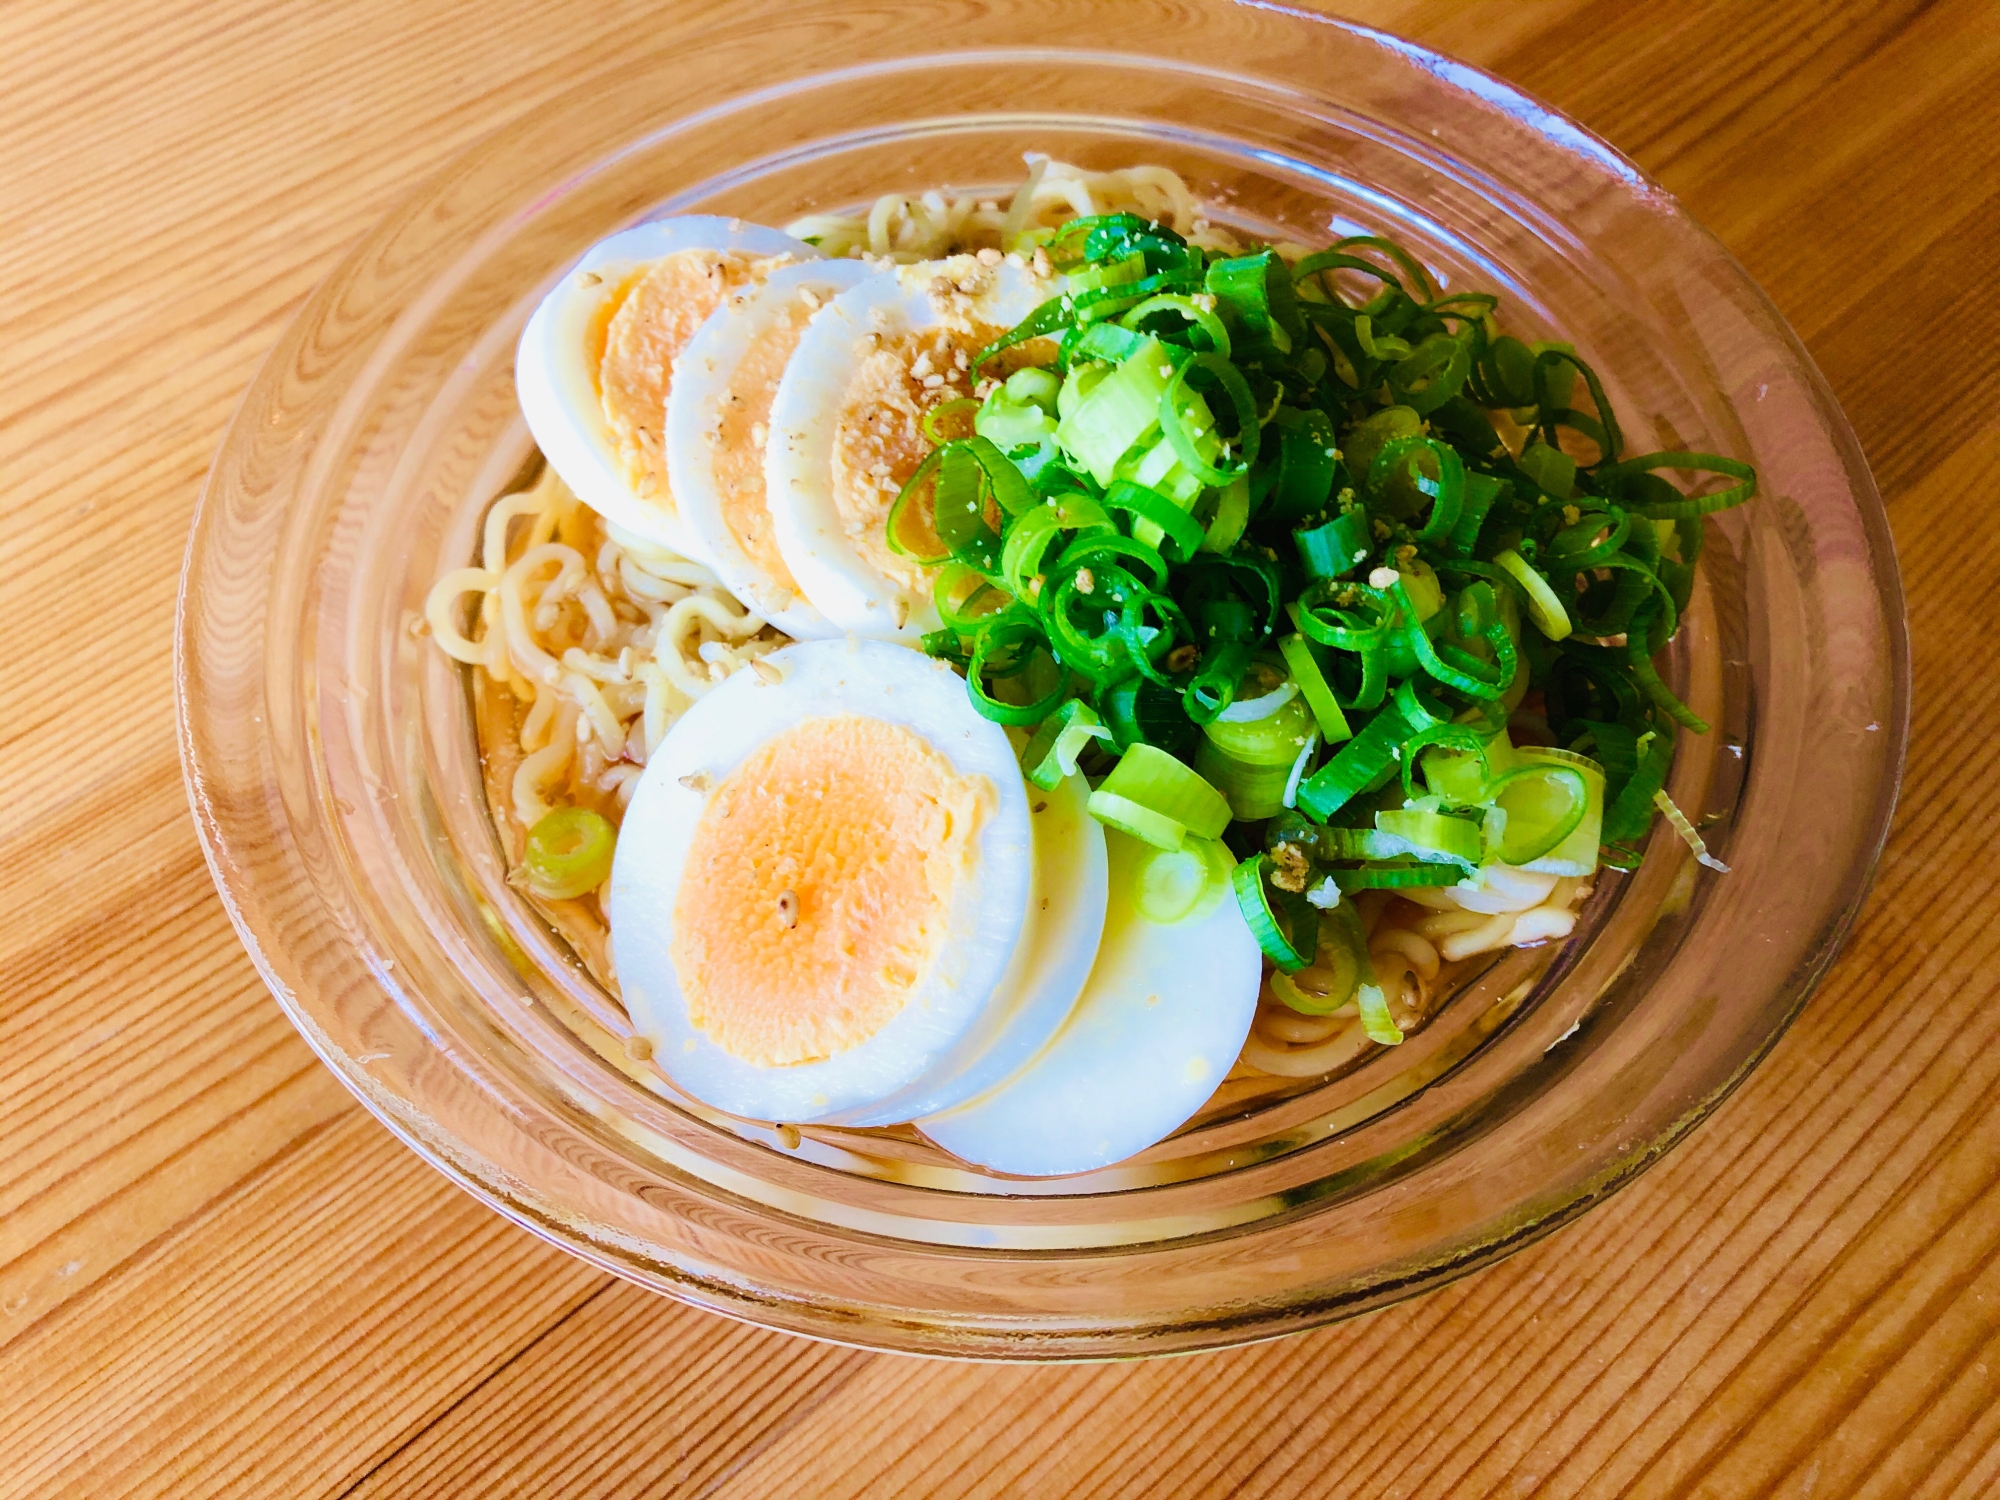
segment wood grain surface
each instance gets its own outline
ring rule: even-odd
[[[819,1346],[698,1314],[610,1279],[502,1222],[404,1150],[317,1064],[265,993],[209,885],[181,789],[172,728],[170,642],[180,553],[204,467],[260,357],[338,252],[412,184],[487,130],[639,46],[666,46],[745,6],[492,0],[0,0],[0,616],[11,621],[0,679],[0,1455],[3,1496],[1709,1495],[1955,1497],[2000,1493],[2000,804],[1990,745],[2000,706],[2000,296],[2000,14],[1992,0],[1447,3],[1389,0],[1333,6],[1490,67],[1580,117],[1660,177],[1742,259],[1796,326],[1856,425],[1887,499],[1910,591],[1917,698],[1909,780],[1878,888],[1843,959],[1770,1060],[1664,1164],[1574,1227],[1478,1276],[1361,1321],[1254,1349],[1139,1365],[1036,1369],[943,1365]]]

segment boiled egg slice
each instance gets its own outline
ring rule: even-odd
[[[955,1156],[988,1169],[1017,1176],[1058,1176],[1094,1170],[1128,1158],[1172,1134],[1211,1096],[1236,1060],[1254,1016],[1262,972],[1260,950],[1234,902],[1226,897],[1179,924],[1159,925],[1138,916],[1133,901],[1137,868],[1148,847],[1119,832],[1107,830],[1110,900],[1096,964],[1071,1016],[1040,1054],[988,1092],[954,1109],[917,1121],[925,1135]]]
[[[916,1084],[848,1116],[843,1122],[859,1126],[896,1123],[931,1114],[975,1097],[1006,1078],[1035,1056],[1067,1021],[1092,970],[1104,926],[1109,892],[1105,828],[1086,811],[1090,785],[1075,773],[1051,791],[1028,788],[1035,859],[1026,920],[1012,966],[980,1018],[950,1052]]]
[[[808,325],[787,365],[773,401],[767,460],[768,500],[779,552],[810,602],[840,630],[912,643],[939,625],[928,567],[891,547],[885,526],[895,498],[934,445],[922,432],[922,418],[932,407],[973,393],[970,359],[1053,294],[1054,284],[1011,260],[991,264],[968,255],[883,270],[842,294]],[[905,540],[918,555],[937,555],[938,545],[926,514],[912,518]]]
[[[516,386],[523,414],[539,449],[571,489],[600,516],[638,537],[699,560],[701,555],[674,502],[664,456],[666,409],[675,358],[728,293],[755,283],[777,265],[818,257],[817,249],[773,229],[715,216],[684,216],[653,221],[612,236],[594,246],[561,277],[532,314],[516,350]]]
[[[777,1122],[839,1122],[893,1097],[957,1057],[1013,969],[1033,885],[1032,815],[1008,735],[975,712],[959,676],[916,652],[886,643],[826,639],[787,646],[717,685],[676,723],[650,759],[622,823],[609,891],[612,953],[626,1007],[672,1082],[703,1102],[741,1116]]]
[[[875,272],[861,261],[827,259],[788,265],[725,299],[690,340],[678,359],[667,401],[666,456],[673,499],[681,521],[727,588],[756,612],[794,638],[817,638],[841,633],[801,593],[778,548],[767,502],[765,461],[773,399],[781,375],[807,326],[832,300]]]

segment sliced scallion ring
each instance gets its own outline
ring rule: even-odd
[[[1078,754],[1094,740],[1110,741],[1110,733],[1095,710],[1080,699],[1070,699],[1044,721],[1023,749],[1022,760],[1027,778],[1042,790],[1054,790],[1066,778],[1076,772]]]
[[[1189,833],[1185,825],[1141,803],[1100,788],[1090,794],[1087,805],[1090,816],[1107,825],[1162,850],[1179,850]]]
[[[1496,554],[1493,560],[1518,582],[1527,597],[1527,606],[1530,619],[1548,640],[1562,641],[1571,634],[1572,625],[1567,611],[1542,576],[1513,549],[1507,549]]]
[[[1134,870],[1133,908],[1143,920],[1159,925],[1170,925],[1206,915],[1229,886],[1235,861],[1221,841],[1188,837],[1177,850],[1155,848],[1141,858]]]
[[[1218,838],[1231,820],[1228,802],[1212,785],[1176,757],[1147,743],[1131,745],[1101,785],[1100,792],[1142,806],[1204,838]],[[1096,811],[1094,794],[1092,812]]]
[[[1320,921],[1318,909],[1301,899],[1283,903],[1291,929],[1289,933],[1272,907],[1266,877],[1268,862],[1266,854],[1260,853],[1234,867],[1232,883],[1239,908],[1265,956],[1285,972],[1306,968],[1316,956]]]
[[[528,831],[522,867],[529,889],[545,899],[564,900],[578,898],[597,888],[609,877],[616,845],[616,831],[607,819],[594,811],[576,807],[558,807],[544,816]]]
[[[1217,717],[1221,721],[1232,723],[1251,723],[1269,718],[1300,693],[1297,681],[1288,678],[1271,691],[1252,699],[1235,701],[1221,710]]]
[[[1398,1045],[1405,1039],[1404,1034],[1396,1024],[1389,1009],[1385,994],[1379,986],[1371,983],[1362,985],[1357,992],[1356,1000],[1364,1031],[1370,1040],[1382,1045]]]
[[[1488,800],[1505,814],[1505,823],[1494,852],[1502,864],[1524,866],[1546,855],[1563,843],[1583,820],[1589,801],[1585,775],[1577,768],[1549,762],[1529,762],[1495,779]]]
[[[1352,732],[1308,642],[1302,634],[1294,634],[1279,640],[1279,650],[1308,705],[1326,743],[1332,744],[1351,738]]]

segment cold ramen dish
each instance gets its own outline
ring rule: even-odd
[[[533,313],[516,356],[519,402],[546,466],[486,513],[476,560],[438,580],[425,615],[432,635],[468,671],[491,814],[517,883],[625,1009],[651,1063],[675,1089],[721,1111],[782,1126],[910,1127],[953,1156],[1004,1175],[1063,1176],[1120,1162],[1171,1135],[1213,1101],[1329,1074],[1417,1029],[1488,954],[1567,938],[1600,870],[1634,865],[1656,815],[1713,862],[1664,789],[1676,730],[1705,731],[1655,665],[1690,602],[1706,514],[1752,497],[1751,468],[1723,455],[1629,452],[1601,383],[1579,350],[1507,335],[1495,296],[1447,286],[1387,239],[1267,245],[1219,222],[1163,167],[1089,173],[1037,158],[1011,195],[927,193],[775,229],[699,215],[647,222],[591,247]]]

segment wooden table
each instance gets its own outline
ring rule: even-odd
[[[1991,0],[1469,4],[1384,0],[1336,7],[1492,67],[1584,119],[1670,185],[1770,289],[1846,403],[1889,502],[1909,585],[1918,697],[1909,783],[1877,891],[1844,958],[1773,1056],[1670,1160],[1576,1226],[1477,1277],[1356,1323],[1254,1349],[1129,1367],[957,1367],[835,1349],[739,1326],[639,1292],[548,1248],[464,1196],[392,1140],[317,1063],[264,992],[215,898],[192,832],[174,752],[169,657],[177,568],[200,477],[239,392],[307,289],[404,189],[485,131],[633,44],[663,45],[720,11],[706,5],[457,0],[254,3],[249,0],[8,0],[0,9],[0,617],[9,623],[0,685],[0,1311],[0,1495],[1271,1495],[1975,1495],[2000,1490],[2000,927],[1994,915],[2000,807],[1989,766],[2000,701],[1993,627],[2000,549],[2000,16]]]

